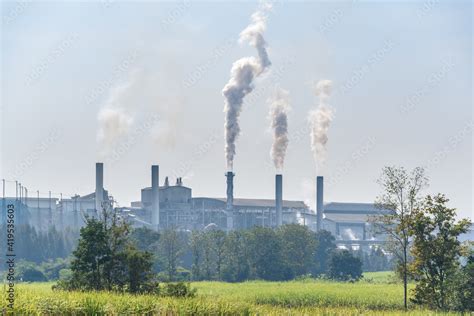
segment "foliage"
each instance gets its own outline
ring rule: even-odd
[[[37,231],[34,226],[26,225],[18,225],[16,228],[15,243],[15,252],[17,260],[23,260],[37,263],[39,264],[45,261],[52,260],[59,258],[66,258],[72,251],[76,244],[78,233],[77,231],[67,230],[60,232],[54,226],[46,231]],[[4,244],[6,235],[0,233],[0,243]],[[6,231],[4,224],[0,229],[2,231]]]
[[[336,249],[335,238],[329,231],[321,230],[316,232],[314,236],[315,241],[314,262],[312,267],[312,271],[313,275],[317,276],[328,272],[328,265],[331,254]]]
[[[80,230],[80,238],[76,250],[74,250],[71,265],[72,276],[68,279],[59,280],[58,287],[69,290],[117,290],[122,291],[126,290],[133,293],[142,292],[150,286],[146,284],[152,280],[151,270],[153,263],[152,253],[138,250],[130,240],[129,233],[129,225],[118,217],[115,212],[109,212],[104,210],[102,218],[86,218],[86,225]]]
[[[194,297],[196,294],[196,289],[191,288],[191,285],[188,283],[179,282],[177,283],[166,283],[164,288],[163,288],[161,292],[162,296],[177,297]]]
[[[256,227],[247,232],[246,244],[248,251],[248,258],[250,265],[250,275],[257,279],[270,280],[287,280],[291,278],[291,272],[285,262],[282,253],[283,244],[281,239],[273,229],[265,227]]]
[[[456,210],[445,206],[449,200],[442,194],[434,196],[427,196],[422,206],[415,211],[410,230],[410,235],[414,237],[412,252],[414,259],[410,267],[417,283],[412,301],[417,304],[425,305],[431,308],[445,309],[449,309],[449,304],[453,299],[452,295],[457,292],[457,288],[453,282],[459,266],[459,259],[462,251],[461,244],[458,239],[458,236],[467,232],[470,222],[466,219],[456,221]]]
[[[360,259],[352,255],[350,251],[346,250],[342,250],[333,252],[330,258],[329,263],[329,267],[328,276],[332,279],[342,281],[348,281],[350,280],[355,281],[359,280],[362,276],[362,263]]]
[[[391,252],[396,256],[398,265],[397,269],[401,271],[404,287],[404,305],[407,309],[408,295],[407,291],[410,239],[409,231],[411,223],[411,219],[414,211],[419,204],[419,193],[428,183],[424,169],[419,167],[409,172],[404,167],[386,167],[382,169],[382,174],[378,181],[384,192],[376,199],[376,204],[382,212],[380,215],[374,216],[371,220],[375,228],[375,233],[387,235]]]
[[[474,311],[474,250],[471,249],[471,252],[467,259],[467,264],[456,272],[453,282],[454,297],[451,302],[450,306],[455,310],[468,311]]]
[[[253,281],[236,284],[219,282],[201,282],[191,283],[192,287],[197,289],[197,296],[182,298],[166,297],[154,294],[136,294],[105,292],[51,291],[51,283],[18,284],[14,314],[19,315],[209,315],[349,315],[400,315],[403,311],[403,294],[398,285],[383,282],[371,284],[363,282],[347,283],[319,280],[299,282],[295,281],[285,282],[273,282]],[[437,315],[433,311],[412,308],[407,315]],[[5,307],[5,291],[0,296],[0,308]],[[367,279],[374,278],[372,273],[367,273]]]
[[[231,231],[227,236],[224,245],[224,255],[222,272],[222,276],[223,280],[230,282],[240,282],[245,280],[249,278],[250,268],[248,257],[248,253],[246,245],[246,236],[243,232],[237,231]]]
[[[158,253],[163,263],[164,268],[167,274],[167,280],[171,281],[175,280],[178,266],[179,265],[180,257],[183,252],[186,245],[183,237],[177,230],[168,229],[163,231],[160,237],[157,247]]]
[[[34,263],[25,261],[21,261],[17,264],[16,269],[16,279],[26,282],[42,282],[47,281],[47,278],[43,271]]]
[[[282,245],[282,261],[287,270],[288,276],[290,279],[307,274],[310,272],[314,258],[314,252],[316,245],[315,239],[312,232],[307,228],[309,227],[296,224],[291,224],[282,226],[278,229],[277,234],[278,235]]]

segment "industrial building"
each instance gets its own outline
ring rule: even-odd
[[[279,174],[275,176],[275,199],[256,199],[234,198],[233,172],[226,172],[226,197],[193,197],[191,188],[184,185],[182,178],[177,178],[172,185],[167,176],[160,186],[159,165],[152,165],[150,185],[141,189],[140,201],[133,201],[129,207],[115,207],[119,215],[136,227],[145,226],[157,230],[171,228],[188,231],[204,229],[211,226],[228,231],[236,229],[246,229],[254,226],[277,227],[286,224],[297,223],[307,226],[313,231],[324,229],[331,232],[340,246],[369,245],[384,242],[385,238],[374,234],[369,220],[371,216],[388,212],[377,209],[373,203],[324,203],[324,177],[317,177],[316,207],[314,211],[302,201],[283,200],[283,176]],[[114,199],[104,187],[104,163],[97,163],[95,171],[95,192],[82,196],[76,195],[67,199],[28,197],[4,198],[4,202],[13,201],[21,211],[22,223],[28,223],[39,229],[46,229],[54,225],[58,229],[72,228],[77,229],[84,225],[86,216],[92,217],[98,216],[102,209],[112,209]]]

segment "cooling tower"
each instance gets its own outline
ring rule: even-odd
[[[103,199],[104,195],[103,180],[103,163],[98,162],[97,164],[96,162],[96,178],[95,199],[95,207],[96,211],[101,212],[102,210]]]
[[[158,229],[158,227],[160,223],[160,218],[159,214],[160,210],[159,201],[159,166],[157,165],[152,165],[151,171],[152,193],[151,219],[152,225],[154,229]]]
[[[233,228],[233,177],[236,175],[232,172],[230,171],[226,173],[227,183],[227,200],[226,204],[227,220],[227,230],[232,230]]]
[[[278,227],[282,225],[282,176],[281,174],[277,174],[275,178],[275,192],[276,222],[276,226]]]
[[[324,208],[324,178],[321,176],[317,176],[316,182],[317,184],[316,205],[317,225],[317,231],[320,231],[322,228],[322,223]]]

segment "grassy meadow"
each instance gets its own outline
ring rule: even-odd
[[[427,310],[412,309],[407,313],[403,313],[403,290],[401,284],[395,282],[393,277],[389,272],[365,273],[364,280],[356,283],[343,283],[320,280],[307,280],[284,282],[272,282],[256,281],[232,284],[221,282],[195,282],[191,285],[198,290],[196,298],[176,298],[158,297],[151,295],[137,295],[100,292],[73,292],[53,291],[51,287],[53,283],[18,284],[16,297],[14,314],[23,315],[153,315],[347,315],[419,315],[436,314]],[[2,309],[5,310],[5,294],[2,290]]]

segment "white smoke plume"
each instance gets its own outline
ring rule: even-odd
[[[100,148],[100,155],[106,155],[117,142],[119,139],[128,134],[133,124],[134,118],[132,114],[130,114],[129,108],[133,106],[135,85],[137,85],[137,73],[133,73],[127,82],[111,89],[108,97],[97,115],[98,123],[97,141]]]
[[[315,161],[317,166],[321,166],[326,162],[327,152],[326,145],[328,141],[328,131],[334,116],[332,108],[328,104],[328,100],[331,93],[332,85],[332,80],[320,80],[314,87],[314,93],[319,99],[319,104],[317,108],[309,113],[311,147]]]
[[[270,107],[269,115],[271,122],[271,127],[273,131],[273,142],[270,154],[275,167],[279,172],[283,169],[286,151],[289,143],[288,134],[288,113],[290,110],[290,105],[289,92],[281,88],[277,88],[273,97],[274,98],[269,99]]]
[[[266,28],[266,23],[271,6],[270,4],[264,2],[260,7],[252,16],[252,22],[240,34],[240,42],[248,42],[257,49],[258,54],[258,58],[252,57],[244,57],[234,62],[231,69],[231,75],[229,80],[222,90],[223,95],[225,98],[225,105],[224,109],[225,115],[225,135],[226,145],[225,149],[226,155],[227,167],[229,171],[233,169],[233,164],[235,153],[235,143],[240,133],[239,119],[242,109],[244,97],[250,93],[254,88],[253,83],[254,79],[263,73],[271,64],[267,54],[266,45],[263,34]]]

